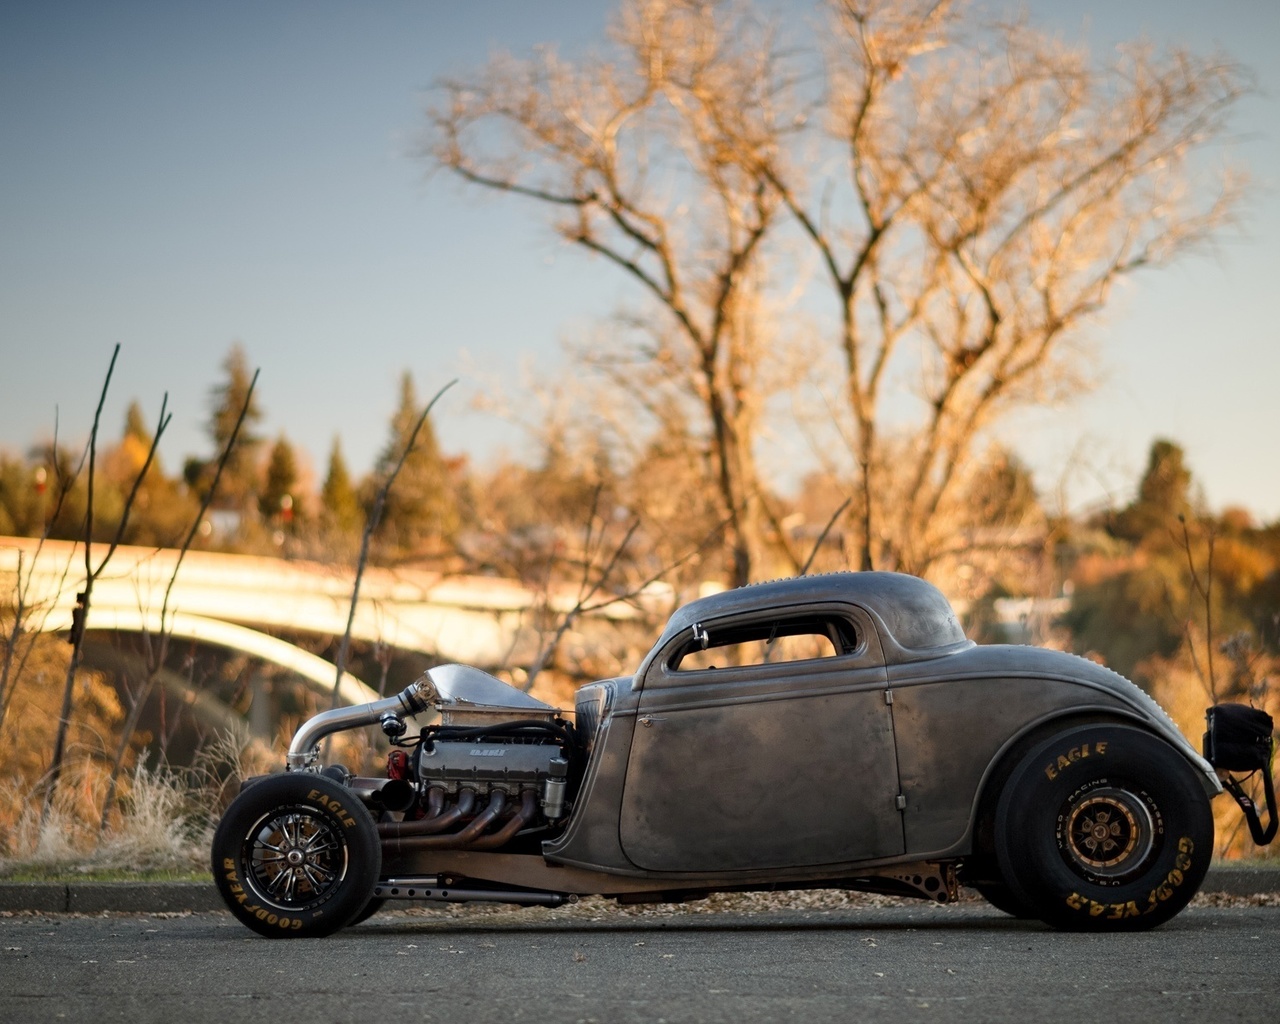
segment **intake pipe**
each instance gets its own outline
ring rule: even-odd
[[[335,732],[377,723],[388,715],[398,718],[411,717],[429,709],[436,693],[427,676],[423,675],[397,695],[362,705],[333,709],[314,716],[302,725],[295,734],[286,757],[286,771],[310,769],[317,761],[319,743],[325,737]]]

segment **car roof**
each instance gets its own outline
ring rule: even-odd
[[[823,603],[851,603],[873,612],[899,646],[913,651],[964,643],[966,636],[948,600],[935,586],[917,577],[899,573],[873,572],[844,572],[789,578],[754,584],[714,594],[694,601],[673,612],[660,643],[695,624],[757,612],[764,613]]]

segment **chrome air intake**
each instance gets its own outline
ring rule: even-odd
[[[311,769],[317,763],[319,741],[335,732],[380,722],[384,716],[409,717],[422,713],[431,707],[436,695],[428,675],[425,674],[397,695],[361,705],[330,710],[312,717],[299,728],[292,741],[286,759],[287,771]]]

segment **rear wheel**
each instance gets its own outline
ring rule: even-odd
[[[1213,823],[1207,795],[1193,766],[1164,740],[1133,727],[1101,724],[1079,727],[1053,738],[1029,752],[1011,774],[997,805],[994,839],[999,868],[1013,898],[1053,927],[1086,930],[1135,930],[1153,927],[1176,915],[1191,899],[1204,879],[1212,855]]]
[[[325,777],[305,772],[265,777],[244,790],[228,808],[216,832],[212,847],[212,869],[217,887],[232,913],[248,927],[268,937],[324,936],[349,924],[369,903],[381,869],[381,848],[376,827],[367,809],[350,790]]]

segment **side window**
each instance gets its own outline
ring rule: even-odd
[[[810,616],[802,617],[781,617],[722,627],[697,628],[698,636],[680,647],[669,663],[669,670],[675,672],[701,671],[709,669],[785,663],[835,657],[854,652],[860,644],[851,622],[834,616]]]

